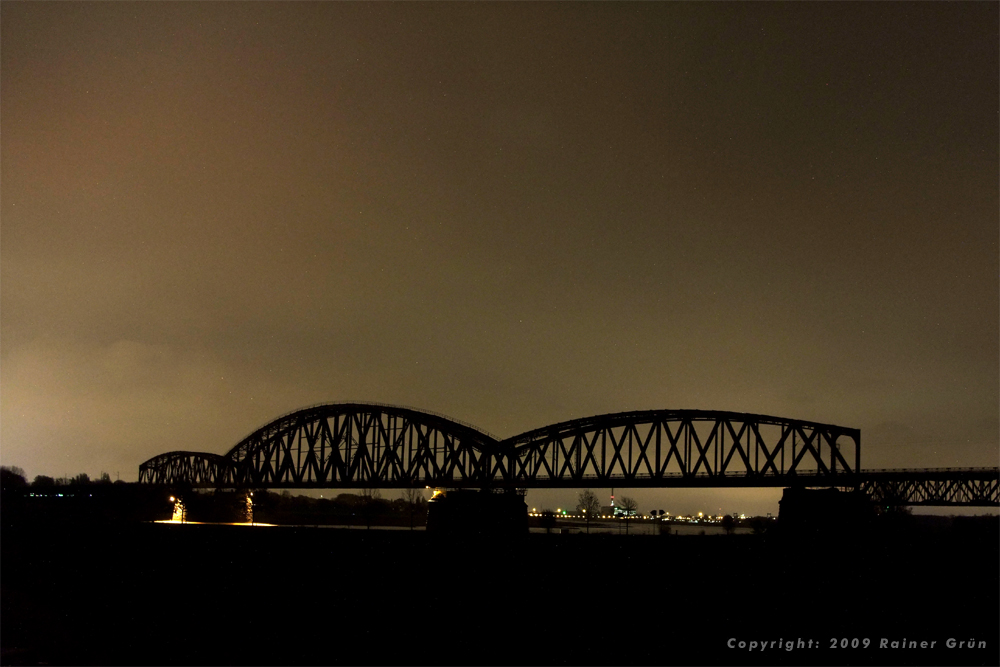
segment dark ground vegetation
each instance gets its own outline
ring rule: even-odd
[[[259,527],[139,523],[124,510],[108,521],[83,512],[35,516],[6,497],[3,507],[0,631],[3,664],[923,664],[997,664],[1000,620],[997,520],[993,517],[920,524],[915,517],[893,517],[849,538],[825,534],[789,535],[647,536],[530,534],[519,538],[446,538],[423,532],[301,527]],[[819,648],[750,654],[725,647],[729,639],[813,639]],[[936,650],[877,650],[881,637],[939,641]],[[987,650],[945,650],[942,644],[949,638],[986,640]],[[830,649],[831,638],[872,639],[870,649]]]

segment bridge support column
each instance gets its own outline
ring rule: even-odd
[[[874,517],[874,506],[860,490],[842,491],[836,488],[813,489],[801,487],[785,488],[779,504],[779,528],[783,533],[790,534],[815,533],[820,534],[840,534],[864,529]]]
[[[437,494],[428,503],[427,532],[443,535],[509,535],[527,534],[527,507],[522,493],[512,492],[497,492],[454,489]]]

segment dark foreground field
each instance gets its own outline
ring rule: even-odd
[[[997,664],[1000,616],[996,525],[923,533],[880,534],[855,544],[779,540],[774,536],[704,536],[530,535],[518,540],[446,541],[422,532],[275,527],[122,524],[98,526],[6,525],[2,537],[2,647],[4,664],[915,664]],[[877,648],[882,640],[936,642],[935,648]],[[947,649],[947,639],[986,641],[986,649]],[[737,643],[774,640],[774,648],[752,654]],[[808,648],[778,649],[778,642],[801,639]]]

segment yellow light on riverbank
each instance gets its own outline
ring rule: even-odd
[[[278,524],[238,522],[208,522],[171,520],[159,520],[153,521],[153,523],[164,524],[187,525],[219,525],[238,526],[261,527],[271,527],[278,526]]]

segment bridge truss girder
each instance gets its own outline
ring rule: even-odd
[[[224,455],[184,451],[164,453],[140,465],[140,483],[209,488],[420,488],[425,486],[457,488],[625,488],[834,487],[860,489],[876,502],[888,505],[999,505],[1000,469],[963,469],[864,471],[860,467],[860,431],[839,426],[741,413],[686,410],[629,412],[603,415],[546,426],[502,441],[472,426],[432,413],[382,404],[346,403],[315,406],[281,416],[250,434]]]
[[[352,403],[317,406],[291,413],[269,423],[247,436],[224,456],[232,472],[217,484],[204,475],[195,480],[188,476],[189,469],[175,461],[170,454],[155,457],[140,466],[140,481],[186,484],[194,486],[235,486],[253,488],[406,488],[429,486],[480,487],[489,485],[487,479],[498,444],[495,438],[470,426],[437,415],[394,406]]]
[[[520,487],[603,486],[776,486],[805,477],[830,486],[860,469],[860,433],[857,429],[749,414],[708,411],[645,411],[604,415],[547,426],[501,442],[504,457],[493,478],[499,483]]]
[[[888,506],[1000,506],[1000,470],[995,469],[953,469],[867,472],[859,481],[856,487],[877,505]]]
[[[858,469],[860,462],[860,434],[856,429],[740,413],[693,411],[651,411],[610,414],[557,424],[501,441],[469,425],[437,415],[395,406],[354,403],[316,406],[285,415],[254,431],[223,456],[178,451],[152,458],[140,467],[140,481],[154,483],[182,483],[196,486],[229,485],[260,488],[408,488],[424,486],[529,488],[590,486],[778,486],[804,477],[831,485]]]
[[[227,487],[236,485],[235,465],[227,457],[215,454],[185,451],[176,451],[162,454],[141,464],[139,474],[139,482],[151,484],[180,484],[195,487]]]

